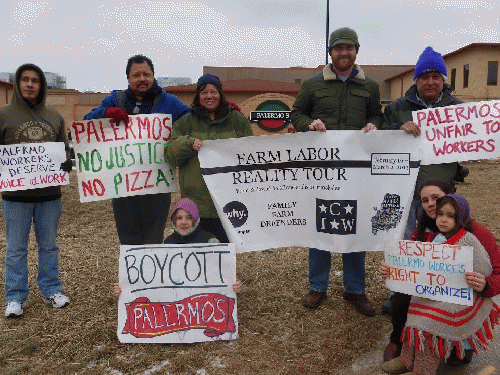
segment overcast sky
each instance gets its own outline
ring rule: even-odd
[[[202,66],[244,66],[283,67],[298,66],[315,67],[325,61],[326,0],[281,0],[131,1],[55,0],[51,1],[3,1],[0,14],[0,72],[14,72],[19,65],[29,61],[38,65],[45,71],[66,76],[68,89],[107,91],[126,87],[125,67],[127,58],[137,53],[145,54],[154,60],[156,76],[189,77],[195,81],[202,73]],[[354,1],[330,0],[330,31],[347,25],[357,31],[361,46],[357,59],[359,64],[413,64],[427,45],[444,54],[474,42],[500,43],[500,2],[472,1]]]

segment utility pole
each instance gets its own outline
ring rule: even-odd
[[[325,65],[328,65],[328,60],[329,54],[328,56],[329,31],[329,0],[327,0],[326,17],[326,45],[325,52],[326,54]]]

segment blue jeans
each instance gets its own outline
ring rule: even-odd
[[[364,294],[366,289],[365,276],[365,260],[366,252],[355,252],[351,253],[342,253],[343,267],[343,278],[344,288],[347,293],[360,294]],[[309,275],[310,289],[315,291],[326,292],[328,285],[329,275],[331,267],[331,252],[313,248],[309,248]]]
[[[46,298],[55,293],[61,292],[62,286],[59,276],[58,265],[58,255],[59,249],[56,243],[56,236],[62,209],[61,199],[45,202],[27,203],[2,200],[2,207],[6,231],[7,247],[5,265],[5,300],[9,302],[16,301],[21,303],[26,301],[29,292],[28,283],[28,270],[27,261],[29,236],[32,222],[34,223],[35,235],[38,247],[38,271],[37,282],[42,294]]]

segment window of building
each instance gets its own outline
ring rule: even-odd
[[[487,84],[490,85],[497,85],[498,69],[498,61],[488,61],[488,67]]]
[[[451,78],[450,85],[453,92],[455,90],[456,78],[456,68],[453,68],[451,71]]]
[[[295,79],[295,83],[301,84],[301,79]]]
[[[463,87],[466,88],[468,87],[469,75],[469,64],[465,64],[467,65],[464,65],[463,78]]]

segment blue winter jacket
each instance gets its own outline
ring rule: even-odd
[[[155,90],[158,86],[155,78],[154,84],[152,89],[158,92],[154,100],[154,105],[151,113],[155,113],[172,114],[172,124],[186,113],[190,111],[190,107],[181,102],[176,96],[166,93],[163,89]],[[111,107],[117,107],[125,109],[125,104],[126,90],[115,90],[108,96],[104,98],[100,106],[89,112],[84,118],[86,120],[104,118],[106,110]],[[117,95],[124,98],[123,103],[118,103]],[[132,115],[132,112],[127,114]]]

